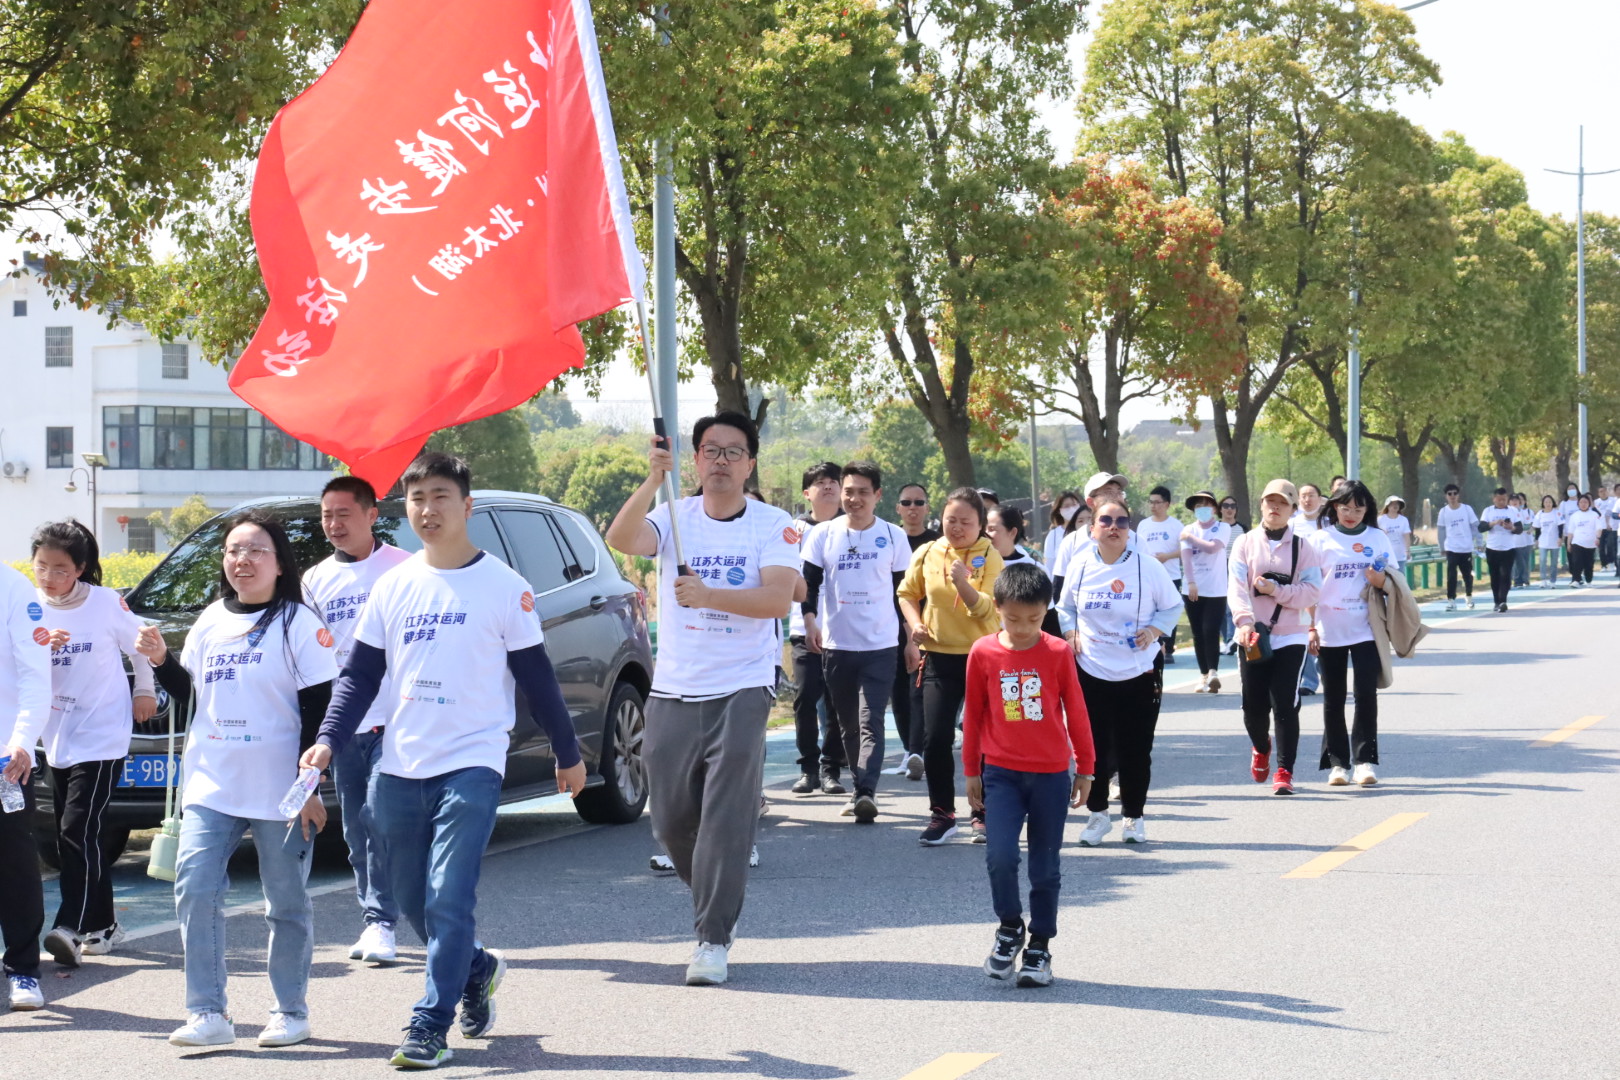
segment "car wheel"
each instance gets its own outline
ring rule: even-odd
[[[626,824],[638,820],[646,804],[648,788],[643,750],[645,725],[644,702],[636,688],[626,683],[619,683],[611,700],[600,755],[599,770],[604,783],[580,792],[574,800],[576,811],[584,821],[594,824]]]

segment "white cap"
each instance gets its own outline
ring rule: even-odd
[[[1129,485],[1125,476],[1115,473],[1099,472],[1090,477],[1086,483],[1083,494],[1088,499],[1098,490],[1111,483],[1118,485],[1122,491]]]

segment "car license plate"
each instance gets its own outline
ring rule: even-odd
[[[152,754],[138,754],[129,756],[124,760],[122,772],[117,787],[163,787],[168,779],[169,759],[167,755]],[[173,763],[177,772],[180,766],[178,755]]]

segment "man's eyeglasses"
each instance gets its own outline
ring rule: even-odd
[[[1128,516],[1099,515],[1095,519],[1095,523],[1103,528],[1129,528],[1129,520]]]
[[[267,555],[273,554],[273,549],[260,547],[236,546],[227,548],[224,553],[226,558],[238,561],[246,561],[252,563],[258,563]]]
[[[928,504],[926,500],[910,500],[902,499],[898,501],[897,505],[903,507],[924,507]]]
[[[72,571],[57,569],[49,569],[36,564],[33,567],[33,571],[36,581],[43,578],[60,579],[70,578]]]
[[[723,447],[712,444],[706,444],[698,448],[705,460],[715,461],[723,457],[729,462],[736,463],[747,457],[748,452],[746,447],[736,446]]]

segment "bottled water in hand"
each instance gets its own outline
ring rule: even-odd
[[[26,805],[25,795],[21,787],[14,781],[4,776],[0,776],[0,811],[11,813],[22,811]],[[9,755],[0,759],[0,769],[4,768],[12,761]]]
[[[315,790],[319,782],[320,771],[311,767],[300,771],[297,779],[279,804],[278,811],[283,818],[290,820],[297,817],[310,796]]]
[[[1371,568],[1376,572],[1382,573],[1386,568],[1388,561],[1388,556],[1383,553],[1379,553],[1371,564]]]

